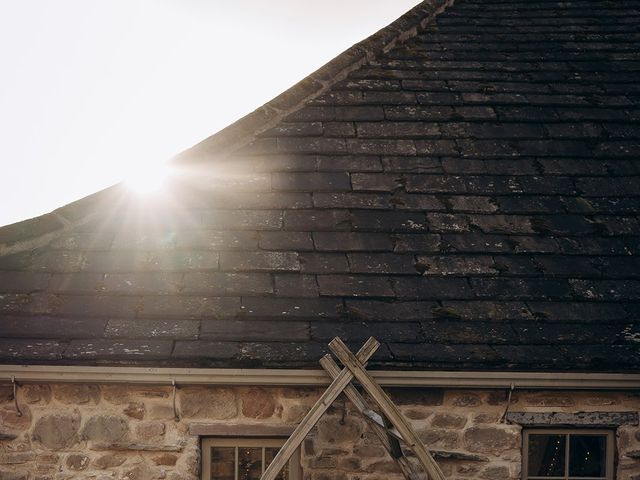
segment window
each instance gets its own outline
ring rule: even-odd
[[[574,480],[582,479],[599,480],[613,480],[613,432],[605,430],[569,430],[565,429],[547,430],[532,430],[524,431],[523,476],[525,480],[543,479]]]
[[[280,438],[202,438],[202,480],[259,480],[263,472],[273,459],[286,439]],[[275,480],[300,480],[300,473],[299,452],[296,452]]]

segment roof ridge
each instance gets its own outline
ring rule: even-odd
[[[345,79],[349,73],[393,49],[396,45],[416,36],[440,13],[453,4],[455,0],[424,0],[394,21],[367,38],[355,44],[303,79],[287,90],[252,112],[193,146],[173,157],[173,162],[194,162],[224,157],[255,140],[259,135],[275,126],[288,115],[301,108],[309,101],[321,95],[337,83]]]

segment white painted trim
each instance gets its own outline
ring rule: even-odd
[[[11,382],[12,377],[19,383],[41,382],[102,383],[162,384],[171,385],[173,380],[179,385],[226,385],[323,386],[330,384],[330,378],[323,370],[281,369],[227,369],[179,368],[63,366],[22,365],[0,365],[0,383]],[[381,386],[392,387],[490,388],[501,389],[513,387],[520,389],[577,389],[600,390],[631,390],[640,389],[640,374],[527,372],[460,371],[374,371],[370,373]]]

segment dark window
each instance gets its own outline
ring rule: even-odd
[[[286,439],[252,438],[203,438],[202,443],[202,480],[259,480],[262,474],[271,462]],[[296,452],[278,475],[275,480],[300,480],[299,452]]]
[[[605,430],[564,430],[529,430],[524,432],[524,448],[523,457],[524,463],[523,478],[527,480],[543,479],[572,480],[586,479],[595,480],[613,480],[613,432]]]

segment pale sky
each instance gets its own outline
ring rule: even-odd
[[[239,0],[227,1],[215,0],[0,0],[0,226],[45,213],[124,179],[129,169],[156,165],[214,133],[273,98],[353,44],[375,32],[417,4],[418,0]]]

